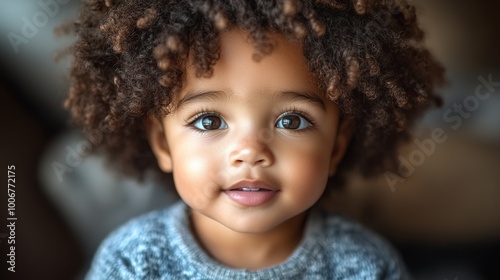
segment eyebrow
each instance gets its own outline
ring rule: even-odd
[[[187,104],[195,102],[207,102],[213,100],[227,99],[229,97],[229,93],[222,91],[192,91],[194,92],[189,92],[176,104],[176,109],[179,109]],[[273,97],[275,96],[279,98],[285,99],[289,101],[303,101],[311,103],[313,105],[317,106],[324,111],[326,111],[326,106],[324,102],[318,95],[311,92],[303,91],[298,92],[296,91],[277,91],[273,93]]]
[[[191,92],[188,92],[177,104],[175,109],[179,109],[183,106],[190,103],[196,102],[200,102],[214,100],[227,99],[229,95],[227,92],[221,91],[195,91]]]
[[[275,93],[278,95],[282,97],[291,101],[303,101],[308,102],[319,107],[320,108],[324,111],[326,111],[326,106],[324,102],[318,95],[311,92],[303,91],[299,92],[293,91],[283,91]]]

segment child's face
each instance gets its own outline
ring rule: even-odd
[[[173,172],[176,189],[181,197],[197,215],[215,220],[233,230],[240,232],[266,232],[307,210],[319,199],[325,188],[329,174],[333,175],[349,141],[349,130],[344,123],[339,124],[339,111],[336,105],[321,94],[305,61],[300,44],[292,43],[280,35],[271,35],[277,44],[271,55],[264,57],[259,63],[251,59],[255,49],[246,39],[246,33],[238,29],[221,34],[221,49],[220,58],[215,65],[213,75],[209,78],[196,77],[191,62],[187,64],[183,90],[176,100],[178,107],[159,122],[152,119],[149,129],[150,142],[161,168],[167,172]]]

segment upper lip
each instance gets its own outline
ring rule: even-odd
[[[242,188],[250,188],[257,189],[255,188],[271,191],[278,191],[278,189],[267,183],[259,180],[242,180],[232,185],[227,189],[225,190],[234,190]]]

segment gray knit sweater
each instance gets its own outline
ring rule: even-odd
[[[201,249],[190,230],[188,215],[189,209],[182,201],[171,207],[144,215],[129,222],[108,236],[98,250],[86,279],[90,280],[97,279],[359,279],[363,280],[374,279],[407,279],[404,268],[398,257],[387,243],[366,229],[341,217],[315,210],[309,215],[303,239],[292,255],[283,263],[276,266],[256,271],[230,268],[219,263],[211,258]]]

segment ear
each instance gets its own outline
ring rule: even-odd
[[[334,146],[331,157],[330,162],[329,176],[333,176],[336,173],[338,165],[343,157],[350,143],[353,134],[354,128],[354,121],[344,119],[340,122],[336,137]]]
[[[162,123],[154,116],[152,116],[147,119],[146,128],[147,126],[147,134],[150,146],[153,152],[156,157],[160,169],[167,173],[172,172],[172,160],[167,141],[165,132]]]

